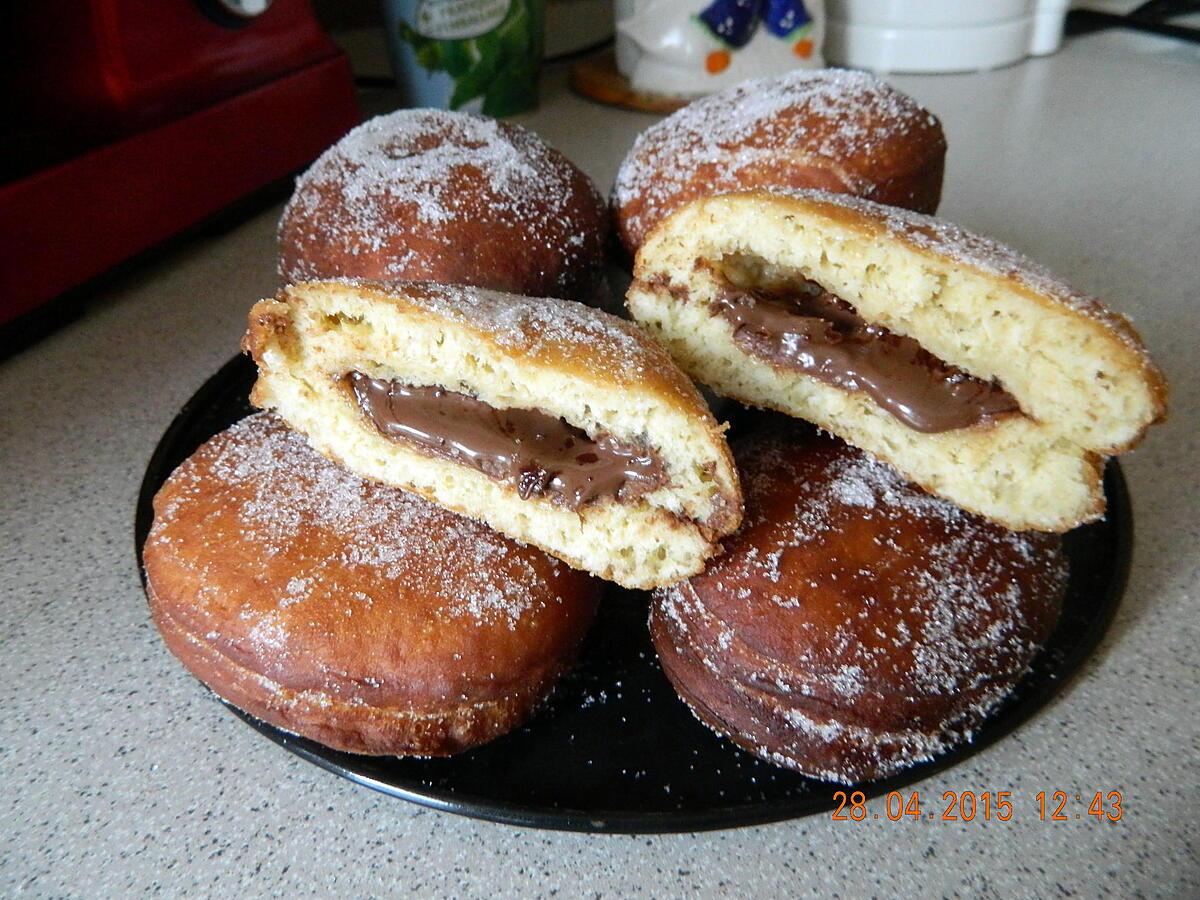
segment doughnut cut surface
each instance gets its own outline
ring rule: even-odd
[[[470,288],[417,283],[382,284],[344,281],[297,284],[253,308],[245,345],[260,367],[252,401],[281,415],[321,452],[365,477],[418,493],[448,508],[479,519],[511,537],[535,545],[574,566],[628,587],[646,588],[668,584],[699,571],[722,537],[736,528],[741,516],[740,488],[724,436],[695,388],[660,345],[631,323],[577,303],[524,297]],[[414,386],[435,386],[475,398],[498,410],[535,410],[562,420],[595,438],[603,434],[654,453],[665,469],[666,483],[628,503],[605,497],[572,510],[545,496],[522,497],[519,488],[452,460],[434,457],[382,435],[343,389],[340,379],[350,371]]]
[[[940,220],[848,197],[810,190],[785,193],[740,193],[694,201],[659,226],[639,252],[627,303],[633,316],[662,342],[689,375],[718,393],[810,421],[889,462],[922,487],[1011,528],[1063,531],[1102,515],[1104,507],[1100,478],[1105,457],[1132,448],[1165,413],[1167,386],[1130,323],[1010,249]],[[725,285],[785,291],[811,280],[846,302],[866,321],[915,340],[932,355],[978,379],[997,382],[1018,401],[1021,413],[938,433],[923,433],[907,427],[862,392],[847,390],[747,353],[735,343],[732,325],[709,308]]]

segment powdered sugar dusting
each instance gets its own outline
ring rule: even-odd
[[[480,332],[507,350],[538,358],[558,366],[563,357],[586,360],[583,367],[622,386],[644,388],[650,380],[660,389],[667,388],[699,410],[699,399],[683,377],[672,377],[678,369],[664,348],[629,321],[573,301],[519,296],[473,287],[409,282],[392,286],[405,300],[438,316]],[[343,278],[342,282],[367,289],[372,285]]]
[[[891,772],[966,738],[1023,674],[1052,622],[1066,585],[1067,569],[1055,536],[1009,532],[906,483],[894,470],[864,453],[823,438],[797,442],[767,434],[738,454],[748,498],[744,530],[729,543],[728,551],[693,581],[657,592],[655,608],[679,652],[691,654],[716,677],[765,710],[780,742],[789,742],[788,730],[807,722],[803,739],[794,735],[792,767],[840,780],[854,780],[859,771]],[[813,772],[803,761],[805,743],[821,738],[830,722],[847,726],[835,735],[846,768]]]
[[[372,596],[351,586],[364,583],[397,585],[399,590],[416,590],[437,598],[436,616],[473,620],[483,625],[516,628],[523,618],[555,594],[545,578],[523,555],[512,553],[515,543],[479,523],[450,513],[419,497],[361,479],[314,452],[300,435],[291,431],[270,414],[260,413],[240,421],[173,473],[171,499],[158,511],[150,542],[157,540],[199,496],[229,495],[244,499],[238,510],[242,543],[266,560],[287,553],[298,572],[285,583],[275,605],[282,611],[320,597],[325,604],[333,595],[348,618],[378,602],[393,602],[387,594]],[[315,530],[335,534],[336,551],[312,558],[296,558],[298,540]],[[259,620],[251,637],[266,650],[287,644],[276,612]],[[556,572],[561,564],[546,558],[547,572]],[[207,456],[206,473],[195,462],[198,456]]]
[[[438,252],[430,244],[459,253],[475,252],[475,248],[462,246],[464,238],[455,223],[500,222],[532,243],[552,241],[568,269],[584,250],[603,238],[590,232],[600,220],[597,214],[581,217],[577,211],[582,196],[588,192],[591,209],[601,209],[603,202],[584,176],[565,158],[524,127],[473,114],[430,109],[411,109],[373,118],[357,127],[324,153],[297,181],[296,189],[283,214],[281,228],[293,242],[355,256],[372,256],[387,250],[386,277],[412,277],[419,256]],[[291,282],[328,274],[302,252],[282,275]],[[409,236],[421,242],[420,254],[408,247]]]
[[[1045,267],[1012,248],[947,221],[902,208],[887,206],[859,197],[816,190],[780,188],[771,190],[775,194],[832,205],[860,213],[882,228],[890,237],[932,254],[946,257],[955,263],[995,277],[1012,279],[1028,290],[1051,299],[1087,317],[1101,322],[1113,329],[1123,342],[1146,359],[1146,352],[1136,332],[1125,317],[1108,309],[1099,299],[1075,289]]]
[[[781,152],[792,152],[826,160],[851,191],[862,192],[870,189],[871,182],[857,173],[870,171],[896,141],[919,132],[941,132],[937,119],[905,95],[868,73],[846,70],[796,70],[783,76],[752,80],[690,104],[642,133],[620,168],[614,188],[614,199],[621,209],[634,200],[646,204],[633,218],[633,230],[641,234],[674,208],[674,198],[701,167],[712,166],[708,193],[717,194],[739,189],[748,171],[764,175],[778,163]]]

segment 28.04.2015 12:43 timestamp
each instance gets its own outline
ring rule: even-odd
[[[948,821],[1011,821],[1016,813],[1011,791],[944,791],[932,810],[923,801],[920,791],[908,792],[892,791],[884,795],[884,809],[882,813],[869,811],[865,792],[837,790],[833,794],[835,805],[832,820],[858,822],[870,820],[903,821],[933,820]],[[1093,792],[1085,810],[1080,809],[1086,795],[1058,790],[1037,792],[1035,799],[1039,820],[1049,822],[1081,820],[1085,815],[1097,821],[1120,822],[1124,815],[1122,793],[1116,790]]]

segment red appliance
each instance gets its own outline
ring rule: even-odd
[[[62,0],[54,3],[10,3],[0,22],[9,49],[1,49],[0,115],[14,133],[0,146],[0,324],[10,321],[259,189],[301,168],[360,119],[348,63],[319,26],[306,0]]]

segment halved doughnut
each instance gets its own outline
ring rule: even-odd
[[[632,324],[574,302],[522,297],[479,289],[410,282],[391,285],[338,281],[297,284],[253,307],[245,345],[260,367],[253,402],[277,411],[318,449],[360,475],[421,494],[453,510],[481,519],[508,536],[534,544],[574,566],[635,589],[668,584],[699,571],[721,538],[740,523],[742,497],[724,436],[693,385],[654,340]]]
[[[887,461],[920,486],[1014,529],[1062,531],[1101,515],[1105,507],[1100,479],[1104,457],[1132,447],[1165,412],[1166,384],[1129,322],[1006,247],[937,219],[849,197],[809,190],[783,193],[740,193],[698,200],[681,209],[653,232],[639,252],[627,301],[632,315],[659,338],[688,373],[720,394],[806,419]]]

